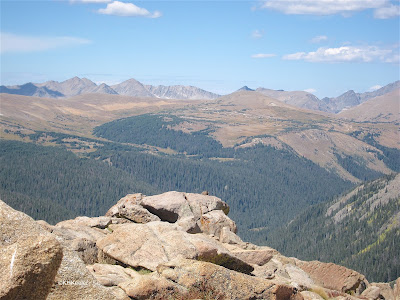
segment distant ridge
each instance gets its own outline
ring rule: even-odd
[[[53,81],[49,81],[42,83],[27,83],[22,85],[6,86],[0,86],[0,93],[12,94],[48,98],[62,98],[93,93],[98,94],[123,95],[125,96],[167,99],[196,100],[213,100],[222,96],[193,86],[175,85],[171,86],[157,85],[145,85],[135,79],[132,78],[118,84],[110,86],[104,83],[99,85],[86,78],[74,77],[63,82]],[[296,107],[318,111],[333,113],[337,114],[344,110],[360,105],[370,99],[385,95],[392,92],[400,87],[400,81],[398,80],[372,92],[357,93],[352,89],[339,96],[331,98],[327,97],[320,99],[311,93],[303,91],[292,91],[276,90],[260,87],[255,90],[245,85],[236,91],[254,91]]]
[[[206,91],[196,87],[192,86],[185,86],[181,85],[167,86],[160,85],[156,86],[148,85],[143,86],[151,93],[155,96],[159,98],[172,99],[183,99],[192,100],[196,99],[211,100],[218,98],[220,95]]]
[[[27,96],[43,97],[50,98],[55,98],[64,96],[60,92],[51,90],[46,87],[41,87],[37,86],[32,83],[28,83],[18,86],[10,86],[8,87],[4,86],[0,86],[0,93],[15,94]]]
[[[309,109],[319,111],[329,112],[330,111],[325,103],[318,98],[314,95],[310,93],[303,91],[291,91],[275,90],[263,88],[256,88],[256,92],[258,92],[269,97],[274,98],[288,104],[301,108]]]
[[[375,122],[388,123],[393,122],[398,123],[400,119],[400,88],[386,94],[369,99],[361,104],[351,108],[345,109],[338,114],[339,117],[348,119],[353,121],[362,122]]]
[[[26,96],[31,96],[49,98],[61,98],[93,93],[102,94],[121,95],[137,97],[159,98],[170,99],[197,100],[212,100],[220,97],[220,95],[192,86],[175,85],[175,86],[160,86],[144,85],[133,78],[112,86],[103,83],[99,85],[86,78],[74,77],[63,82],[53,81],[49,81],[42,83],[27,83],[22,85],[8,86],[0,86],[0,93],[14,94]]]
[[[383,87],[375,91],[371,92],[360,93],[356,93],[352,90],[350,90],[341,95],[337,97],[330,98],[326,97],[321,100],[328,106],[328,107],[331,112],[338,113],[344,110],[361,104],[365,102],[370,99],[384,95],[392,92],[400,88],[400,81],[398,80]]]

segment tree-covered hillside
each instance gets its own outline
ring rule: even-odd
[[[180,155],[157,155],[139,151],[133,147],[116,143],[104,143],[82,158],[57,147],[44,147],[18,142],[10,142],[2,141],[1,162],[4,167],[1,172],[1,183],[2,199],[16,208],[24,211],[36,218],[43,218],[51,222],[80,215],[96,216],[102,213],[121,197],[128,193],[139,192],[150,194],[172,190],[191,192],[200,192],[206,190],[227,202],[231,208],[230,216],[238,223],[242,238],[265,245],[265,233],[291,219],[308,206],[328,199],[350,187],[350,183],[345,181],[321,168],[310,161],[300,157],[289,149],[281,150],[264,146],[231,150],[234,158],[219,160],[204,158],[190,158]],[[73,139],[64,135],[54,134],[56,143]],[[49,139],[52,134],[41,133]],[[38,140],[39,134],[31,137]],[[74,150],[80,143],[74,143]]]
[[[239,235],[245,239],[265,245],[264,233],[283,224],[310,205],[327,200],[350,187],[350,183],[346,182],[309,161],[298,156],[289,150],[278,150],[274,148],[259,145],[255,147],[234,150],[234,160],[197,159],[169,156],[156,156],[143,153],[123,151],[105,151],[101,149],[90,154],[94,158],[103,160],[108,158],[113,165],[152,185],[163,191],[176,190],[190,192],[201,192],[206,189],[213,195],[220,197],[230,205],[231,209],[230,216],[239,224]]]
[[[26,213],[36,219],[43,219],[52,223],[82,215],[93,216],[101,215],[120,198],[128,193],[141,192],[148,194],[159,192],[146,183],[141,181],[125,171],[112,167],[103,162],[84,158],[79,158],[71,152],[59,147],[45,147],[27,143],[0,140],[0,193],[1,199],[13,207]]]
[[[351,192],[331,202],[318,204],[309,208],[284,227],[268,235],[268,244],[282,252],[284,255],[295,256],[300,259],[309,260],[319,260],[343,265],[365,274],[370,281],[386,282],[394,280],[400,276],[400,190],[400,175],[390,175],[365,184]]]

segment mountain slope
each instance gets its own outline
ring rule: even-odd
[[[339,117],[349,119],[353,121],[360,122],[384,122],[382,123],[391,122],[399,122],[400,120],[399,112],[400,108],[400,88],[389,93],[368,100],[359,105],[343,111],[338,114]]]
[[[350,90],[341,95],[337,97],[330,98],[326,97],[321,100],[328,106],[328,107],[331,112],[338,113],[345,109],[349,109],[350,108],[358,105],[370,99],[390,93],[400,88],[400,81],[396,81],[385,86],[375,91],[371,92],[360,93],[356,93],[352,90]]]
[[[314,95],[310,93],[302,91],[290,91],[274,90],[262,88],[257,88],[255,91],[267,96],[297,107],[302,108],[319,111],[325,111],[325,112],[329,111],[325,103],[319,99]]]
[[[398,80],[385,86],[375,91],[371,92],[367,92],[360,94],[361,103],[362,102],[364,102],[368,100],[369,99],[384,95],[385,94],[389,93],[395,90],[400,89],[400,80]]]
[[[353,90],[350,90],[337,97],[333,98],[323,98],[322,101],[324,101],[327,105],[330,111],[337,113],[345,109],[359,105],[361,102],[360,95],[355,93]]]
[[[347,194],[328,203],[324,203],[308,208],[286,226],[267,237],[268,243],[286,255],[295,255],[301,259],[311,260],[332,261],[365,273],[372,281],[391,281],[400,276],[400,174],[393,174],[359,186]],[[285,239],[280,238],[285,235]]]

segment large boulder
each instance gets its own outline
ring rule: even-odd
[[[68,300],[72,299],[89,300],[97,299],[100,300],[113,300],[118,298],[112,289],[107,288],[100,284],[90,273],[86,266],[75,251],[64,248],[64,254],[61,265],[58,271],[50,293],[47,298],[47,300]],[[35,299],[34,297],[29,299]]]
[[[371,283],[369,288],[366,289],[362,294],[362,296],[366,296],[364,295],[371,293],[368,291],[376,291],[376,289],[371,289],[375,287],[379,288],[379,293],[378,298],[383,298],[388,300],[393,299],[395,299],[394,289],[392,289],[391,285],[388,283]]]
[[[209,261],[248,273],[254,269],[251,266],[237,258],[215,240],[203,234],[190,234],[182,230],[181,226],[164,222],[152,222],[145,224],[125,224],[112,226],[113,231],[112,233],[97,241],[97,245],[103,253],[110,257],[127,265],[137,268],[145,268],[154,271],[159,264],[167,262],[179,256],[186,258],[200,259],[205,261]]]
[[[185,259],[176,259],[165,264],[160,265],[157,269],[158,273],[166,278],[187,288],[189,292],[199,294],[199,298],[207,296],[207,299],[279,299],[277,300],[303,299],[301,295],[297,293],[295,288],[276,282],[246,275],[242,273],[236,272],[208,262],[202,262]]]
[[[244,248],[246,247],[246,243],[243,242],[240,237],[231,230],[231,228],[227,227],[222,227],[220,233],[219,237],[219,241],[222,243],[236,245],[240,245]]]
[[[146,223],[154,221],[159,221],[160,219],[159,217],[151,213],[140,205],[140,202],[143,197],[139,192],[138,194],[129,194],[121,199],[112,207],[107,211],[106,216],[113,217],[124,218],[136,223]]]
[[[262,266],[269,262],[272,258],[277,252],[277,251],[271,248],[265,247],[265,249],[249,250],[240,250],[232,251],[232,254],[244,261],[250,264],[254,264],[260,266]]]
[[[62,249],[58,241],[31,218],[23,213],[13,209],[0,200],[0,291],[0,299],[45,299],[49,293],[63,256]]]
[[[179,219],[185,217],[192,216],[193,214],[189,203],[186,198],[185,193],[172,191],[158,195],[145,197],[141,200],[140,204],[149,211],[154,214],[158,216],[162,221],[166,221],[171,223],[175,223]]]
[[[310,278],[319,285],[328,289],[339,291],[345,293],[351,293],[356,295],[360,295],[369,285],[368,281],[366,280],[365,276],[355,271],[342,266],[337,265],[332,263],[325,263],[317,261],[310,261],[308,262],[304,261],[296,260],[296,265],[309,274]]]
[[[220,237],[223,228],[228,229],[235,234],[237,232],[237,228],[235,222],[225,215],[225,213],[221,210],[214,210],[202,215],[197,223],[202,233],[213,235],[217,237]]]
[[[192,229],[197,227],[202,228],[202,225],[200,221],[203,215],[213,211],[221,211],[225,215],[227,215],[229,211],[229,206],[219,198],[212,196],[173,191],[153,196],[144,197],[139,201],[141,205],[153,214],[158,216],[162,221],[166,221],[172,223],[178,222],[184,219],[187,221],[191,220],[192,224],[188,227]],[[228,218],[223,218],[218,215],[210,214],[205,220],[210,219],[214,223],[223,222],[223,226],[231,227],[236,233],[236,226],[233,221]]]

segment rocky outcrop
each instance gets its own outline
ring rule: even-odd
[[[60,265],[63,255],[61,246],[54,236],[42,229],[40,225],[36,224],[34,220],[26,215],[13,209],[0,200],[0,299],[46,299],[54,282],[56,274]]]
[[[203,235],[190,234],[180,229],[178,225],[160,221],[144,224],[129,224],[117,225],[110,227],[114,232],[97,241],[97,246],[108,256],[126,265],[136,268],[144,268],[150,270],[155,271],[159,264],[168,262],[172,259],[180,256],[185,258],[196,259],[207,261],[219,262],[227,267],[239,269],[249,273],[254,269],[251,266],[242,261],[226,249],[215,240],[210,237]]]
[[[139,194],[130,194],[118,201],[104,216],[95,218],[81,217],[61,222],[53,226],[43,221],[36,221],[0,202],[1,237],[0,242],[0,299],[105,299],[127,300],[132,299],[269,299],[273,300],[308,299],[377,299],[396,300],[399,295],[400,278],[393,290],[389,284],[381,283],[370,284],[362,274],[337,265],[315,261],[307,262],[284,256],[274,249],[243,242],[236,234],[236,225],[227,215],[230,207],[220,199],[212,196],[177,192],[170,192],[150,197]]]
[[[146,209],[140,206],[140,202],[143,197],[139,192],[138,194],[130,194],[120,199],[117,204],[112,207],[107,211],[106,216],[112,217],[125,218],[133,222],[138,223],[147,223],[153,221],[160,221],[159,217],[151,213]]]

